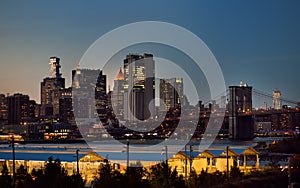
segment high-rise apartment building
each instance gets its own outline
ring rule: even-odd
[[[124,60],[124,119],[131,121],[133,121],[137,119],[142,120],[151,119],[151,113],[154,113],[155,109],[155,104],[154,100],[155,96],[155,65],[152,54],[136,55],[128,54]],[[137,103],[137,94],[139,98],[143,98],[143,102],[141,104]],[[135,110],[138,108],[144,109],[140,111]]]

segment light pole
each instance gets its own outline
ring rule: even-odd
[[[188,145],[185,145],[185,155],[186,153],[185,162],[185,177],[187,180],[187,159],[188,161],[187,156],[187,151],[186,146]]]
[[[190,174],[192,170],[192,155],[193,149],[193,145],[190,145]]]
[[[77,149],[76,151],[76,155],[77,169],[77,175],[79,175],[79,149]]]
[[[15,149],[14,138],[14,134],[11,135],[11,140],[12,154],[13,163],[12,166],[13,182],[11,183],[13,183],[13,187],[15,187]]]
[[[166,161],[167,165],[168,163],[168,149],[166,145],[163,150],[165,155]]]
[[[127,141],[127,148],[126,146],[127,152],[126,150],[127,158],[127,169],[129,166],[129,141]]]
[[[229,146],[227,146],[226,149],[226,157],[227,171],[227,177],[229,174],[229,158],[228,160],[229,156],[229,153],[228,155],[229,150]]]
[[[129,142],[128,140],[126,146],[123,147],[122,152],[125,152],[125,148],[126,150],[126,158],[127,164],[126,162],[127,166],[128,169],[129,165]]]

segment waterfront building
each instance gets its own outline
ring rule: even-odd
[[[43,168],[50,156],[53,160],[60,159],[62,165],[69,175],[75,174],[77,169],[76,152],[79,146],[66,145],[68,146],[55,146],[51,145],[47,146],[42,146],[34,145],[29,147],[23,146],[16,147],[15,153],[16,169],[23,165],[31,172],[33,168],[38,169]],[[209,148],[202,152],[196,151],[189,152],[185,151],[180,151],[169,158],[167,162],[171,169],[176,169],[179,175],[186,177],[190,176],[191,169],[195,170],[196,174],[200,174],[202,170],[207,171],[209,173],[213,173],[217,171],[222,172],[226,172],[227,168],[227,157],[225,148]],[[114,151],[110,149],[106,157],[99,155],[86,146],[81,145],[78,154],[78,162],[79,172],[89,185],[93,179],[98,175],[99,169],[105,162],[108,156],[116,156],[116,154],[120,154],[120,151]],[[242,172],[246,173],[260,169],[259,153],[254,149],[250,147],[230,147],[228,150],[228,168],[229,170],[234,166],[238,167]],[[0,172],[5,162],[7,164],[9,172],[12,173],[12,151],[6,147],[0,147],[1,154],[0,159]],[[149,160],[145,159],[136,161],[130,158],[130,167],[139,164],[149,170],[151,166],[160,163],[156,160]],[[122,173],[125,173],[126,166],[121,164],[126,164],[126,160],[120,159],[122,160],[109,160],[114,169],[118,170]]]

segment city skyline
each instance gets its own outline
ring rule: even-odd
[[[50,2],[42,3],[30,1],[17,3],[3,1],[1,8],[0,19],[1,23],[0,38],[1,44],[5,44],[0,46],[1,65],[0,76],[1,74],[0,93],[22,93],[27,94],[36,101],[40,101],[39,84],[45,76],[49,75],[48,58],[52,56],[57,56],[61,58],[62,74],[66,79],[66,85],[71,85],[71,70],[75,69],[80,58],[90,45],[103,34],[119,26],[133,22],[149,20],[158,20],[173,23],[189,29],[204,41],[215,55],[223,71],[227,88],[230,85],[237,85],[241,79],[254,87],[269,93],[277,89],[281,91],[284,98],[300,101],[299,96],[300,89],[295,87],[300,80],[298,75],[300,55],[299,36],[300,24],[296,21],[300,13],[299,1],[282,2],[278,1],[268,2],[221,2],[214,3],[210,2],[193,2],[187,3],[181,2],[155,2],[147,9],[147,3],[128,2],[124,7],[114,6],[117,2],[67,3],[61,3]],[[125,12],[123,11],[133,5],[144,6],[143,10]],[[93,7],[91,11],[85,14],[79,14],[83,11],[89,10]],[[155,15],[150,7],[155,7]],[[67,6],[72,8],[66,9]]]

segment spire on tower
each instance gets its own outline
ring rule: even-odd
[[[124,75],[122,71],[122,70],[121,66],[118,74],[115,80],[124,80]]]

